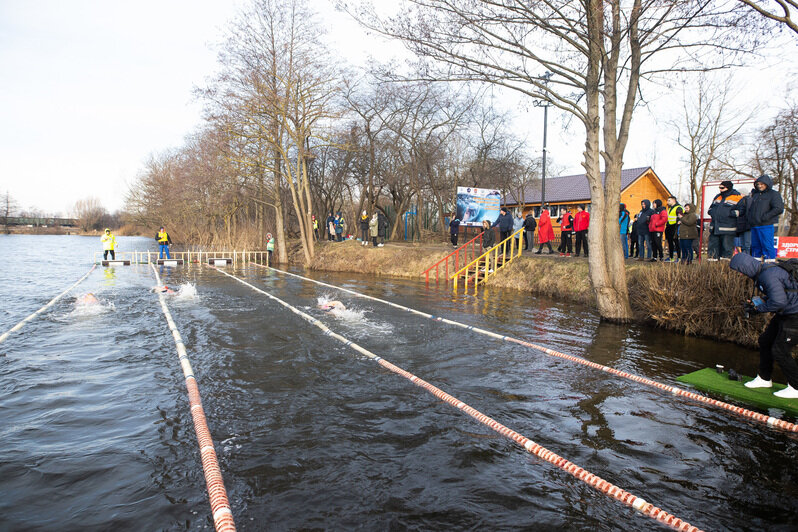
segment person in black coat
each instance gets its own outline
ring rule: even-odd
[[[450,232],[450,236],[452,245],[456,248],[458,244],[458,240],[459,232],[460,222],[459,218],[455,217],[449,224]]]
[[[758,289],[765,297],[754,298],[748,302],[746,307],[749,312],[766,313],[776,313],[759,338],[760,358],[758,376],[744,385],[750,388],[772,388],[772,373],[774,361],[778,362],[788,382],[788,387],[773,395],[784,398],[798,398],[798,365],[791,355],[792,348],[798,344],[798,283],[786,269],[778,265],[764,265],[758,260],[744,253],[738,253],[730,260],[730,268],[743,274],[754,280]]]
[[[652,257],[652,248],[649,227],[649,222],[650,218],[655,212],[651,207],[651,202],[646,199],[641,201],[641,211],[637,214],[637,219],[634,223],[634,229],[637,235],[638,241],[638,250],[639,256],[637,260],[641,261]]]
[[[510,237],[513,229],[513,220],[506,207],[501,207],[500,214],[496,221],[493,223],[493,227],[498,226],[501,235],[500,242]]]
[[[523,250],[527,250],[534,247],[534,232],[537,226],[537,223],[532,212],[526,215],[523,225],[524,229],[524,245]]]

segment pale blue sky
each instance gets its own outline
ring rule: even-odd
[[[201,105],[193,99],[192,90],[214,72],[216,57],[212,44],[219,42],[228,21],[244,2],[201,0],[140,1],[127,3],[90,1],[0,0],[0,192],[8,190],[23,208],[36,207],[48,213],[67,214],[77,200],[97,195],[109,210],[121,209],[127,188],[150,154],[181,145],[184,137],[200,123]],[[627,167],[651,165],[673,189],[685,167],[673,143],[674,132],[664,124],[680,101],[681,95],[665,94],[656,98],[651,114],[645,110],[636,118],[625,162]],[[758,67],[739,72],[740,100],[766,104],[762,115],[771,114],[783,101],[790,73],[795,71],[798,38],[787,35]],[[360,63],[367,53],[376,51],[385,56],[402,47],[398,44],[387,45],[367,36],[352,21],[331,9],[327,0],[319,0],[314,4],[323,11],[322,21],[329,27],[332,46],[351,63]],[[561,130],[562,121],[553,113],[549,123],[549,154],[566,173],[579,173],[584,134],[578,126],[567,132]],[[530,144],[530,153],[539,155],[542,142],[542,109],[519,112],[517,123]]]

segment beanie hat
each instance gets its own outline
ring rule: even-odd
[[[726,189],[731,190],[733,187],[734,186],[732,181],[727,180],[721,182],[720,185],[724,186]]]

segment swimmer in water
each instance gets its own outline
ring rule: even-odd
[[[345,311],[346,307],[339,301],[335,300],[333,301],[329,301],[325,303],[319,303],[318,308],[327,312],[341,311]]]
[[[92,293],[87,293],[77,298],[76,305],[95,305],[100,303],[96,296]]]
[[[174,295],[176,292],[167,286],[165,285],[163,286],[157,286],[152,288],[152,292],[153,291],[157,293],[162,293],[168,295]]]

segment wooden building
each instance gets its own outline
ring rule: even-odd
[[[667,198],[672,195],[651,167],[641,167],[639,168],[623,169],[621,175],[621,201],[632,215],[640,211],[640,202],[646,198],[652,202],[658,198],[665,204]],[[590,191],[585,173],[546,179],[546,202],[549,206],[552,219],[555,220],[563,209],[571,209],[572,214],[576,212],[576,205],[586,204],[586,210],[590,211]],[[541,184],[539,181],[526,187],[518,199],[512,193],[506,196],[503,205],[513,210],[522,205],[524,217],[532,210],[536,219],[540,217]],[[602,171],[602,181],[605,176]]]

